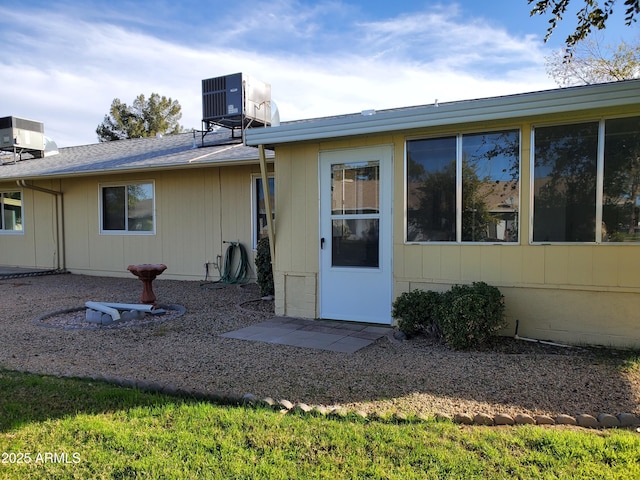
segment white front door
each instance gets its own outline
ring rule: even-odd
[[[321,318],[391,324],[392,280],[392,168],[393,150],[391,145],[343,150],[320,152],[320,314]]]

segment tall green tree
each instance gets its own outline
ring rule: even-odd
[[[587,37],[593,29],[600,30],[604,29],[616,3],[616,0],[605,0],[601,7],[597,0],[581,0],[585,4],[577,11],[577,24],[575,30],[566,37],[565,41],[568,56],[570,56],[576,44]],[[563,20],[571,0],[527,0],[529,5],[534,5],[529,15],[549,15],[549,26],[545,37],[545,41],[549,40],[559,21]],[[624,0],[625,16],[625,24],[629,26],[636,21],[636,15],[640,14],[640,0]]]
[[[609,82],[640,78],[640,44],[630,44],[623,42],[616,47],[602,46],[599,41],[593,38],[589,38],[576,44],[570,62],[562,51],[555,51],[552,56],[545,58],[547,74],[561,87]]]
[[[158,134],[171,134],[183,132],[184,128],[178,123],[182,116],[181,107],[178,101],[158,94],[153,92],[147,100],[142,93],[136,98],[131,107],[116,97],[112,102],[109,114],[105,116],[103,121],[96,129],[99,141],[104,142],[132,138],[149,137]]]

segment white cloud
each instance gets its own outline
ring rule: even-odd
[[[342,48],[325,51],[317,46],[311,55],[307,50],[312,47],[262,50],[245,40],[242,48],[230,48],[227,40],[222,47],[212,43],[189,45],[103,22],[89,22],[58,12],[45,18],[35,17],[28,12],[10,11],[0,8],[0,14],[14,26],[0,35],[6,54],[0,58],[0,71],[4,72],[0,94],[1,116],[11,115],[44,121],[46,133],[62,146],[96,142],[95,130],[115,97],[129,104],[138,94],[155,92],[178,100],[183,108],[182,124],[189,128],[201,126],[201,79],[241,72],[272,84],[272,93],[283,121],[356,112],[370,108],[381,109],[463,99],[507,94],[554,87],[544,73],[542,49],[534,37],[513,38],[504,29],[487,26],[479,22],[461,23],[455,9],[360,24],[345,31],[341,38]],[[336,32],[320,33],[323,11],[292,11],[298,4],[283,0],[270,10],[275,19],[272,35],[279,29],[291,33],[293,41],[305,37],[337,40]],[[234,38],[247,33],[231,28],[216,35]],[[39,33],[37,37],[19,34],[30,29]],[[251,31],[260,25],[249,24],[242,27]],[[340,4],[330,3],[328,8],[338,11]]]

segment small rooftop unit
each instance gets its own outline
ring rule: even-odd
[[[24,152],[30,153],[33,157],[39,158],[44,156],[45,146],[44,127],[43,123],[9,116],[0,118],[0,150],[21,154]]]
[[[232,129],[232,137],[236,131],[251,127],[270,126],[272,117],[271,112],[271,85],[253,79],[241,73],[218,77],[202,80],[203,124],[203,132],[209,132],[216,126]]]

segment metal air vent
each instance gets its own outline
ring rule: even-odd
[[[44,127],[43,123],[14,117],[0,117],[0,150],[16,153],[28,152],[34,157],[40,157],[44,156],[45,146]]]
[[[202,80],[203,123],[205,131],[211,131],[214,125],[232,129],[271,125],[271,85],[253,79],[241,73],[229,75]]]

